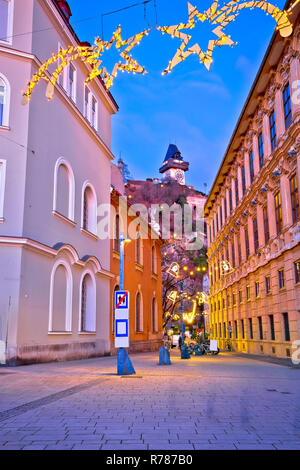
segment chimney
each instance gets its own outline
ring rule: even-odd
[[[56,0],[57,3],[60,10],[67,21],[69,22],[70,18],[72,15],[71,10],[67,1],[65,0]]]

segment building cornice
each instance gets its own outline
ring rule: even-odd
[[[89,262],[93,263],[95,267],[96,274],[112,279],[116,276],[108,270],[102,268],[99,260],[94,256],[83,257],[86,259],[80,259],[75,248],[70,245],[66,244],[61,244],[57,248],[49,246],[34,240],[27,238],[20,237],[0,236],[0,246],[4,246],[19,247],[31,250],[48,257],[54,258],[56,257],[65,250],[70,254],[71,264],[84,268]]]

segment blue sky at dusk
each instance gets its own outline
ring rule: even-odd
[[[145,29],[149,22],[153,28],[140,44],[131,51],[132,57],[147,69],[148,74],[143,76],[119,72],[111,91],[120,108],[119,113],[112,117],[112,149],[117,159],[120,155],[128,163],[132,176],[136,179],[160,176],[158,170],[165,156],[169,143],[176,143],[185,160],[190,161],[190,170],[187,174],[187,183],[200,190],[204,190],[204,182],[210,188],[223,157],[238,118],[276,25],[275,21],[260,10],[243,10],[235,22],[226,27],[226,32],[238,45],[231,47],[226,46],[215,48],[213,57],[214,61],[209,72],[200,62],[196,55],[190,57],[174,68],[170,75],[162,76],[162,72],[182,41],[167,34],[163,35],[155,29],[154,0],[147,5],[145,21],[144,7],[140,6],[104,17],[104,39],[108,41],[118,24],[122,24],[122,38],[125,39]],[[68,0],[73,14],[71,22],[80,39],[93,42],[96,35],[102,36],[101,14],[139,2],[139,0],[113,0],[107,3],[96,0]],[[188,21],[188,8],[186,0],[157,0],[158,25],[172,25]],[[207,50],[208,40],[217,37],[212,34],[213,25],[197,22],[195,29],[184,31],[193,35],[190,45],[198,42],[202,49]],[[119,57],[114,47],[103,56],[111,72],[113,61]],[[205,11],[211,3],[207,0],[191,2],[200,11]],[[276,3],[278,7],[283,8],[285,2],[281,0]],[[98,15],[98,17],[85,21],[80,20]]]

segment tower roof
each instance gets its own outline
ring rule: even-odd
[[[164,162],[165,162],[172,159],[181,160],[183,160],[181,153],[178,148],[175,144],[169,144],[169,145]]]

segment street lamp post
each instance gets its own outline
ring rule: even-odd
[[[124,288],[124,247],[125,243],[128,243],[132,240],[129,238],[124,238],[124,232],[120,233],[120,283],[119,281],[120,286],[120,290],[123,290]]]
[[[183,317],[183,280],[181,280],[180,283],[180,301],[181,315],[181,319],[182,337],[182,346],[184,345],[185,335],[185,325]]]

